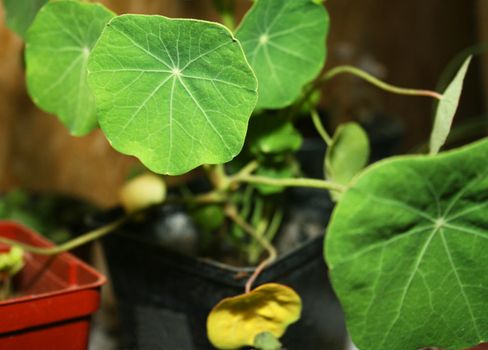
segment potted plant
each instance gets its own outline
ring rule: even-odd
[[[65,253],[54,256],[48,256],[58,250],[51,243],[36,233],[14,222],[2,221],[0,225],[0,238],[7,243],[12,239],[16,245],[10,249],[3,242],[0,246],[0,313],[2,321],[0,328],[0,348],[5,349],[26,349],[33,348],[66,349],[67,343],[71,349],[86,349],[88,345],[88,338],[90,326],[90,316],[98,309],[100,301],[100,286],[106,281],[103,276],[70,254]],[[25,244],[26,252],[21,248]]]
[[[486,168],[487,140],[483,140],[452,151],[437,154],[448,136],[469,62],[468,58],[444,93],[394,87],[354,67],[342,66],[321,73],[326,56],[325,42],[329,25],[328,14],[320,0],[257,0],[236,29],[232,14],[233,1],[217,0],[216,5],[226,26],[206,21],[137,15],[117,16],[100,5],[75,1],[51,1],[41,8],[26,35],[27,85],[32,98],[42,109],[57,115],[74,135],[84,135],[99,125],[114,148],[125,154],[136,156],[153,173],[179,175],[201,166],[209,181],[168,195],[162,179],[150,174],[130,184],[124,196],[130,199],[131,218],[137,220],[148,205],[161,202],[186,208],[204,232],[225,235],[224,247],[258,265],[247,272],[230,268],[217,281],[250,273],[240,284],[246,293],[220,301],[208,316],[206,333],[215,347],[227,349],[251,346],[261,349],[280,349],[280,339],[288,325],[298,320],[303,305],[296,292],[280,284],[268,283],[252,289],[257,277],[262,283],[274,265],[279,272],[270,279],[286,282],[291,273],[286,258],[277,259],[274,238],[282,220],[282,194],[285,188],[312,188],[328,191],[335,202],[325,241],[325,255],[332,283],[344,311],[350,335],[361,350],[414,349],[436,346],[448,349],[464,349],[487,341],[486,290],[488,282],[482,256],[486,246],[487,224],[483,211],[487,194]],[[316,110],[319,87],[342,73],[354,74],[385,90],[399,94],[425,96],[439,100],[428,154],[389,158],[368,167],[369,145],[367,135],[357,123],[341,124],[330,136]],[[293,122],[298,114],[308,113],[328,148],[324,162],[326,179],[301,178],[294,155],[303,140]],[[177,310],[153,312],[141,306],[135,313],[139,319],[146,316],[156,325],[164,323],[175,326],[168,338],[175,338],[189,321],[192,331],[200,329],[184,315],[201,312],[197,304],[201,295],[200,282],[176,287],[166,283],[176,301],[180,294],[195,294],[195,302]],[[140,244],[133,240],[125,248],[117,243],[128,239],[122,235],[107,237],[117,261],[145,267],[135,273],[141,277],[153,276],[159,263],[141,264],[139,255],[131,254],[131,248]],[[207,269],[213,264],[187,263],[181,257],[167,252],[161,258],[174,267],[163,272],[172,282],[183,278],[176,265],[197,274],[197,269]],[[128,222],[127,216],[63,248],[100,237]],[[327,322],[311,318],[304,311],[302,321],[291,327],[289,333],[308,322],[309,329],[327,329]],[[149,334],[146,324],[139,326],[146,336],[141,348],[155,348],[164,340],[150,341],[159,334]],[[304,305],[318,305],[324,296],[313,293],[303,297]],[[144,292],[154,287],[155,275],[147,288],[138,292],[157,303],[168,302]],[[306,274],[294,287],[317,284],[316,278]],[[158,257],[159,247],[146,245],[145,255]],[[126,280],[126,290],[137,290],[134,280]],[[302,346],[311,332],[301,331]],[[228,288],[217,299],[231,296]],[[132,191],[144,195],[142,199],[133,197]],[[208,346],[198,342],[199,350]]]

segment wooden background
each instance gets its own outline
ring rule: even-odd
[[[326,4],[331,16],[332,25],[329,46],[328,66],[346,63],[356,64],[391,82],[402,86],[434,89],[443,69],[458,52],[481,41],[488,42],[488,0],[328,0]],[[99,131],[82,138],[71,137],[56,119],[38,110],[30,101],[26,93],[22,65],[22,42],[4,26],[2,9],[0,7],[0,192],[17,186],[36,191],[55,191],[79,196],[103,206],[110,206],[116,203],[116,193],[134,160],[114,152]],[[363,104],[403,120],[406,126],[405,148],[426,140],[430,129],[432,104],[428,99],[394,96],[383,93],[351,77],[339,77],[325,91],[324,103],[343,119],[356,119]],[[104,0],[104,4],[118,13],[136,13],[161,14],[172,17],[189,17],[217,19],[208,0]],[[488,107],[488,54],[478,58],[470,71],[458,120],[484,114]],[[241,15],[250,4],[245,0],[236,0]]]

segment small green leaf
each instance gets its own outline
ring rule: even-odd
[[[488,139],[435,156],[406,156],[385,160],[367,169],[345,193],[334,211],[327,233],[325,250],[332,283],[345,311],[349,331],[355,344],[362,350],[400,350],[433,347],[454,350],[466,349],[488,340],[488,254],[488,214]]]
[[[324,64],[326,55],[326,38],[329,27],[329,17],[323,5],[319,5],[311,0],[258,0],[245,17],[237,30],[236,35],[241,42],[249,60],[258,78],[259,84],[259,96],[257,108],[280,108],[291,104],[299,97],[303,86],[315,78],[320,72]]]
[[[48,0],[3,0],[4,4],[5,11],[6,21],[7,26],[21,37],[24,38],[27,30],[33,21],[37,13]]]
[[[259,115],[251,119],[249,130],[248,141],[251,152],[256,155],[261,153],[266,154],[273,154],[285,152],[292,152],[298,150],[302,143],[302,136],[295,128],[292,123],[285,119],[274,116],[263,115]]]
[[[450,84],[447,88],[438,104],[435,117],[434,124],[430,139],[430,154],[436,154],[444,144],[449,134],[454,116],[457,110],[463,86],[464,79],[466,75],[472,56],[469,56],[465,61]]]
[[[23,255],[24,257],[24,251],[19,247],[13,246],[9,252],[4,253],[0,253],[0,273],[5,273],[9,275],[9,276],[13,276],[17,273],[23,268],[24,264]]]
[[[190,211],[190,215],[197,225],[203,232],[207,233],[211,233],[217,229],[221,226],[225,219],[225,215],[222,207],[218,205],[207,205],[198,207]]]
[[[325,161],[325,172],[327,179],[346,186],[368,163],[370,150],[369,141],[367,134],[359,124],[355,123],[347,123],[338,127],[333,137],[331,146],[327,149]],[[338,194],[334,192],[331,194],[338,199]]]
[[[36,104],[44,110],[57,115],[73,135],[85,135],[94,129],[97,125],[97,120],[95,112],[95,100],[87,84],[87,63],[91,51],[106,23],[113,17],[113,13],[101,5],[71,1],[55,1],[47,4],[42,8],[27,33],[26,46],[27,81],[29,93]]]
[[[254,347],[258,350],[279,350],[283,347],[282,346],[281,342],[272,334],[268,332],[264,332],[259,334],[255,337],[254,343]]]
[[[96,95],[100,126],[115,149],[123,153],[136,156],[149,168],[155,172],[175,175],[184,173],[202,164],[213,164],[227,162],[239,153],[244,142],[248,121],[257,100],[257,82],[239,43],[223,25],[196,20],[172,19],[159,16],[123,15],[112,20],[104,31],[90,58],[89,67],[89,82]]]

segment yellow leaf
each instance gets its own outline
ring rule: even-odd
[[[277,338],[281,337],[289,325],[297,321],[300,317],[302,304],[299,295],[291,288],[275,283],[269,283],[261,286],[248,293],[224,299],[214,307],[207,319],[207,333],[210,341],[217,349],[236,349],[246,346],[252,346],[257,335],[264,332],[269,332]]]

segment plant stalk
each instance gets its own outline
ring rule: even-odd
[[[260,243],[268,253],[268,257],[259,264],[253,273],[247,281],[245,287],[245,292],[248,293],[251,291],[253,284],[261,272],[270,264],[277,258],[277,252],[273,245],[264,237],[258,234],[253,227],[242,218],[237,212],[236,207],[230,205],[225,208],[226,215],[245,231]]]
[[[0,242],[12,246],[17,246],[28,252],[40,255],[50,256],[59,254],[78,247],[92,241],[100,238],[112,232],[121,226],[129,220],[130,216],[124,216],[124,217],[80,236],[63,244],[57,246],[45,248],[29,245],[13,240],[1,237],[0,238]]]
[[[317,111],[315,109],[311,111],[311,114],[312,120],[317,131],[329,148],[331,146],[333,142],[331,137],[327,132],[320,119],[320,117]]]
[[[323,83],[341,74],[348,73],[356,76],[385,91],[400,95],[421,96],[425,96],[434,98],[440,100],[443,98],[443,95],[437,92],[429,90],[424,90],[404,88],[398,87],[382,81],[370,74],[356,67],[347,65],[343,65],[334,68],[325,73],[317,82],[319,84]]]
[[[270,178],[262,176],[248,175],[241,176],[231,177],[231,181],[236,182],[242,182],[256,184],[277,186],[286,187],[300,187],[315,188],[327,190],[331,190],[340,192],[344,192],[347,188],[344,186],[337,183],[325,180],[312,179],[304,178],[288,178],[282,179],[274,178]]]

